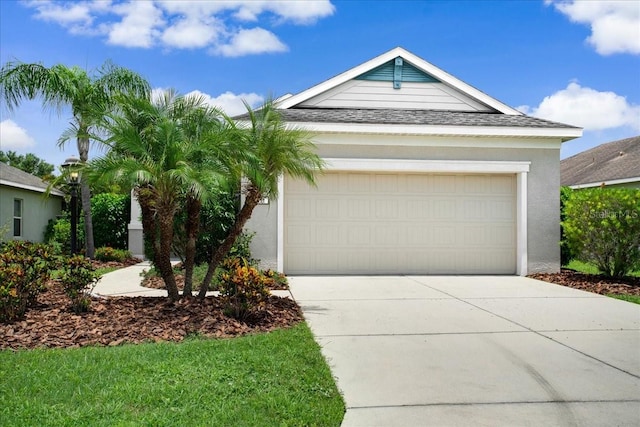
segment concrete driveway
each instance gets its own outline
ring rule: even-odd
[[[300,305],[345,398],[347,410],[342,426],[640,426],[640,306],[626,302],[521,277],[417,276],[387,277],[300,277],[290,277],[291,292]]]

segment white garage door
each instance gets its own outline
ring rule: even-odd
[[[514,274],[516,269],[516,175],[502,175],[363,173],[328,173],[319,177],[317,190],[298,180],[285,179],[284,211],[284,270],[288,274]]]

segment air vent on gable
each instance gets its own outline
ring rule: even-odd
[[[386,81],[393,82],[395,88],[400,89],[400,82],[418,82],[427,83],[440,82],[437,79],[403,60],[400,56],[367,72],[362,74],[355,78],[357,80],[382,81]]]

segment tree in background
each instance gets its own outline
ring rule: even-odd
[[[41,99],[45,108],[50,108],[59,114],[66,108],[70,108],[72,115],[70,126],[58,140],[61,145],[75,137],[80,161],[86,163],[89,158],[90,142],[98,140],[99,126],[105,116],[112,106],[114,97],[117,93],[123,92],[145,97],[150,97],[150,84],[135,72],[107,62],[93,75],[79,67],[70,67],[60,64],[48,68],[36,63],[7,62],[0,70],[0,97],[10,111],[18,107],[23,99]],[[86,256],[94,258],[93,227],[90,202],[91,192],[86,179],[81,179],[81,197],[84,216],[86,243]]]
[[[54,170],[54,165],[48,163],[31,153],[28,153],[24,155],[20,155],[13,151],[4,152],[0,149],[0,162],[2,162],[23,171],[39,177],[45,180],[51,178]]]

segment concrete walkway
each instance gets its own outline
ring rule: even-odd
[[[92,294],[98,296],[128,296],[133,297],[137,296],[158,297],[167,297],[167,291],[163,289],[154,289],[141,286],[143,272],[151,269],[151,264],[148,260],[135,265],[113,271],[102,276],[102,277],[93,290]],[[291,297],[290,291],[272,291],[271,293],[278,296],[287,297]],[[213,295],[217,295],[218,291],[207,292],[207,296]],[[197,289],[192,293],[196,295],[198,291]]]
[[[640,306],[594,294],[520,277],[290,277],[291,292],[300,305],[345,398],[347,410],[342,426],[640,426]]]

